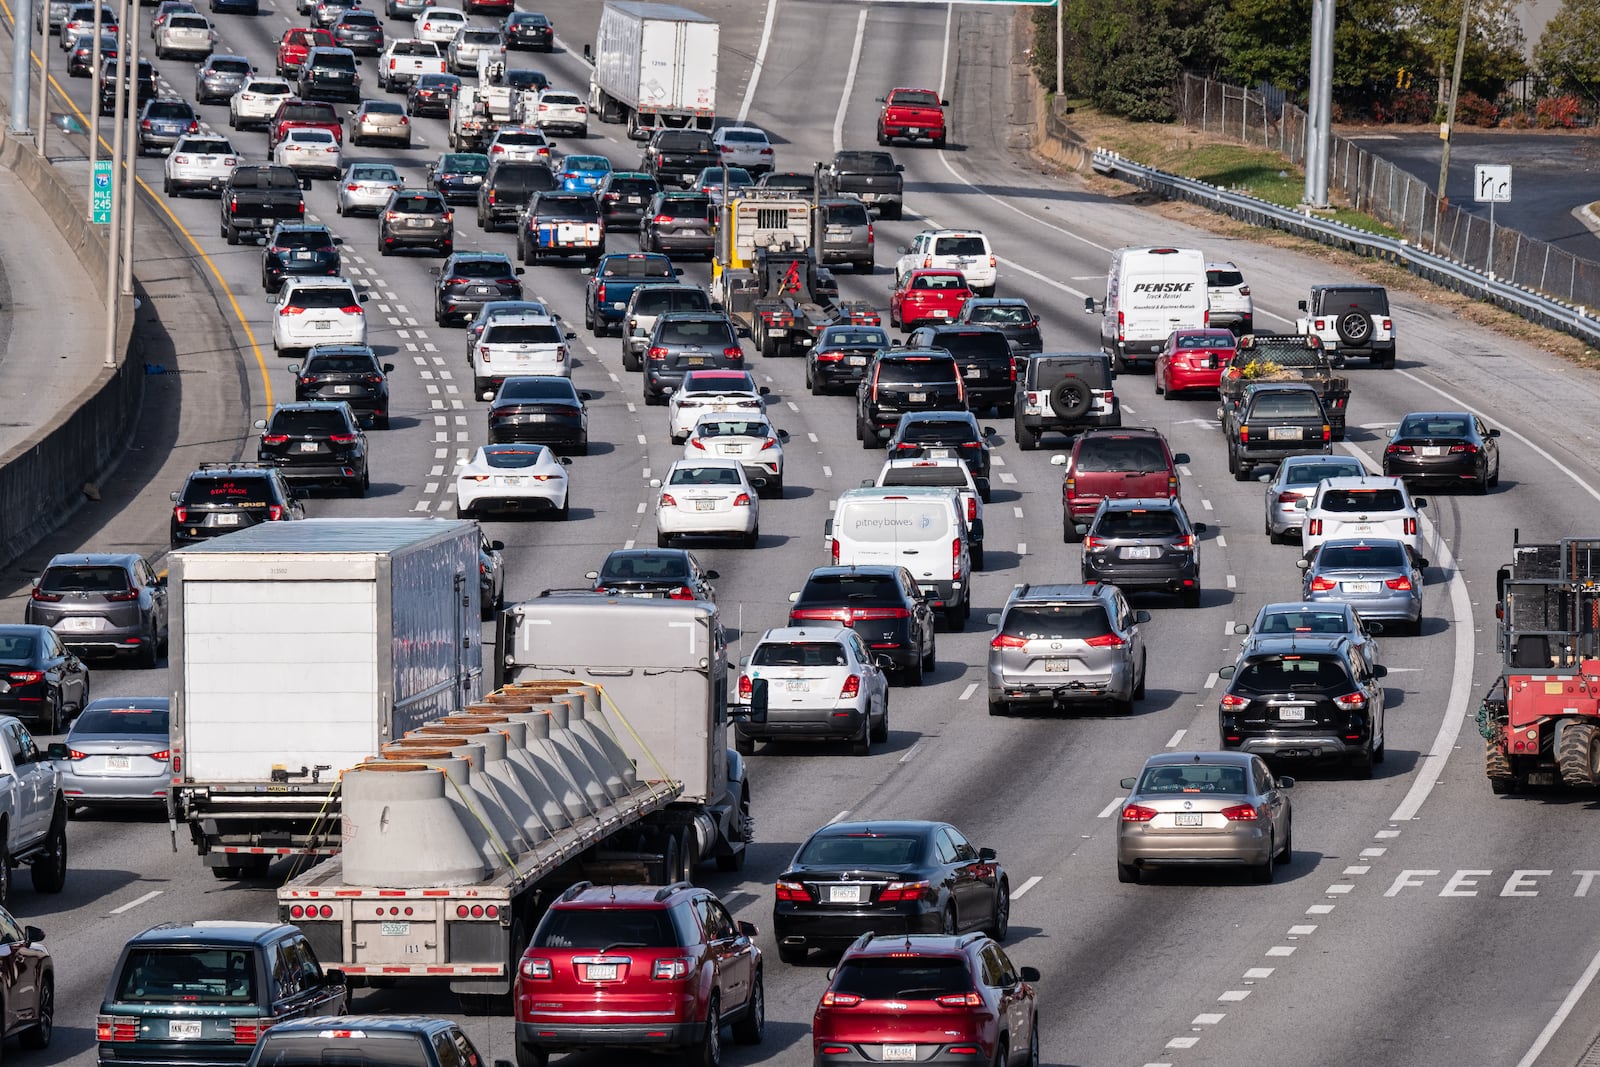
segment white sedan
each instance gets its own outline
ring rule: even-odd
[[[849,741],[855,755],[868,755],[872,743],[888,741],[888,681],[883,665],[888,661],[872,655],[854,629],[823,626],[778,628],[766,631],[753,651],[738,685],[743,693],[746,681],[767,681],[767,718],[763,723],[735,726],[735,748],[742,754],[752,754],[755,740],[832,739]]]
[[[458,469],[456,483],[457,513],[460,518],[472,518],[484,512],[528,512],[565,521],[569,516],[569,482],[567,469],[571,459],[556,456],[544,444],[506,443],[479,447],[471,460]]]
[[[439,45],[442,53],[445,47],[453,42],[459,30],[467,24],[467,16],[459,9],[439,7],[428,7],[415,18],[416,38]]]
[[[770,391],[766,386],[758,387],[749,372],[737,370],[700,370],[686,372],[681,386],[671,394],[668,400],[669,432],[672,443],[681,445],[685,440],[702,414],[725,412],[746,415],[765,414],[766,398]]]
[[[784,445],[789,439],[788,432],[773,428],[765,416],[755,414],[747,415],[723,412],[700,415],[692,428],[684,446],[684,458],[691,461],[712,457],[738,459],[752,483],[765,482],[757,487],[762,496],[779,498],[783,497]]]
[[[722,162],[731,167],[742,167],[757,177],[774,169],[775,163],[775,151],[766,133],[757,127],[745,126],[725,126],[715,131],[713,138]]]
[[[276,77],[250,77],[229,100],[229,126],[237,130],[258,126],[266,126],[275,115],[280,104],[296,95],[288,80]]]
[[[546,134],[537,127],[509,126],[500,128],[491,141],[486,151],[492,165],[496,160],[509,160],[547,162],[552,162],[552,146]]]
[[[344,344],[365,345],[367,341],[367,325],[362,304],[368,298],[366,293],[358,294],[350,281],[342,278],[290,278],[286,279],[277,297],[272,318],[272,332],[274,348],[279,356],[301,352],[319,344]]]
[[[301,177],[321,176],[337,178],[342,168],[342,156],[340,143],[331,131],[323,128],[290,128],[273,152],[273,163],[290,168]]]
[[[679,536],[713,536],[736,537],[744,548],[756,548],[759,536],[758,494],[748,479],[740,462],[731,458],[676,461],[665,479],[652,479],[650,484],[660,490],[656,508],[657,547],[670,547],[672,539]]]
[[[217,193],[226,184],[240,160],[240,155],[227,138],[211,134],[182,136],[164,162],[165,173],[163,187],[164,194],[170,198],[188,191],[202,189]]]

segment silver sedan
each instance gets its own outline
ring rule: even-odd
[[[1244,866],[1262,883],[1273,881],[1276,864],[1292,860],[1292,811],[1286,791],[1295,784],[1291,777],[1276,778],[1260,757],[1242,752],[1166,752],[1149,757],[1139,777],[1122,779],[1121,786],[1129,792],[1120,809],[1116,860],[1119,882],[1138,883],[1147,869],[1170,866]]]
[[[170,778],[169,698],[163,697],[112,697],[93,700],[76,718],[65,741],[69,758],[60,761],[62,790],[70,806],[164,805]]]
[[[388,164],[366,163],[352,163],[346,168],[337,188],[336,210],[339,215],[376,214],[387,204],[391,193],[401,190],[405,186],[396,168]]]
[[[194,97],[198,104],[213,104],[226,102],[241,89],[254,70],[247,58],[239,55],[214,53],[196,68]]]
[[[1265,531],[1273,544],[1286,541],[1290,533],[1298,533],[1304,521],[1304,511],[1295,509],[1297,500],[1310,498],[1320,481],[1327,478],[1358,476],[1365,472],[1361,462],[1352,456],[1304,455],[1290,457],[1281,462],[1274,474],[1261,476],[1265,486]]]
[[[1335,601],[1349,604],[1363,620],[1377,620],[1397,632],[1421,633],[1423,575],[1420,563],[1403,542],[1395,539],[1362,539],[1344,538],[1324,541],[1296,564],[1303,570],[1303,599],[1313,602]]]

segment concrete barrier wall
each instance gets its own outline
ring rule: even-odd
[[[85,499],[84,484],[99,481],[119,460],[136,425],[144,387],[144,364],[132,359],[133,306],[130,298],[120,298],[122,304],[115,346],[121,356],[118,368],[103,368],[66,408],[56,413],[29,438],[0,457],[0,568],[10,563],[61,525]],[[33,194],[43,211],[74,251],[87,274],[98,282],[105,277],[109,245],[106,229],[89,223],[83,191],[70,186],[57,170],[37,154],[31,143],[0,129],[0,165],[12,171]]]

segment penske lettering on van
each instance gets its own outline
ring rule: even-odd
[[[1133,285],[1133,292],[1138,293],[1142,292],[1153,293],[1185,293],[1191,291],[1194,287],[1194,282],[1140,282]]]

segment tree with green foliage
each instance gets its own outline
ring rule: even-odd
[[[1563,0],[1562,6],[1545,28],[1534,52],[1534,63],[1541,76],[1558,88],[1593,100],[1600,96],[1600,0]]]
[[[1514,0],[1416,0],[1405,21],[1406,32],[1417,50],[1419,69],[1431,71],[1439,84],[1438,97],[1442,109],[1447,102],[1449,81],[1452,75],[1463,1],[1472,5],[1462,71],[1462,90],[1475,92],[1492,100],[1502,92],[1507,84],[1526,73],[1523,35]]]
[[[1221,13],[1219,34],[1221,73],[1226,80],[1251,86],[1265,82],[1291,91],[1303,90],[1309,73],[1310,49],[1311,0],[1233,0]]]
[[[1078,0],[1067,7],[1064,14],[1065,59],[1064,68],[1067,91],[1087,98],[1098,108],[1130,118],[1160,121],[1171,120],[1171,91],[1185,67],[1211,67],[1221,7],[1205,0]],[[1054,39],[1056,11],[1053,7],[1035,12],[1034,66],[1042,82],[1054,88]]]

